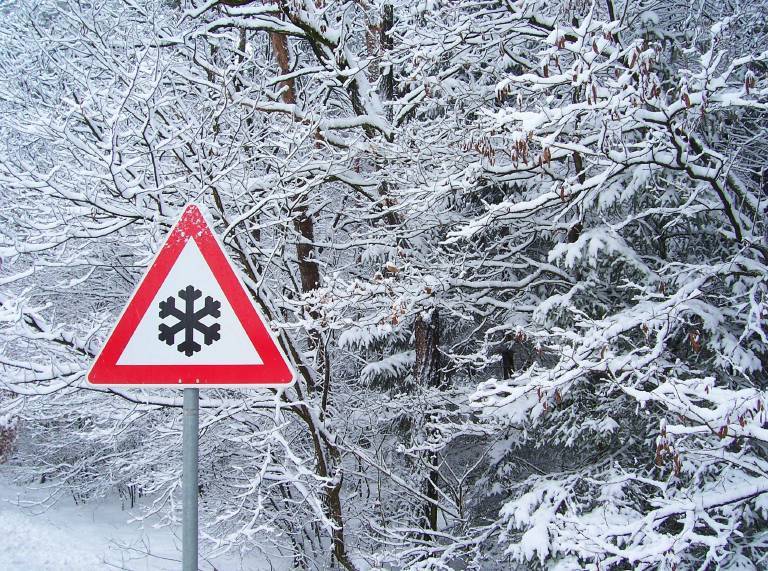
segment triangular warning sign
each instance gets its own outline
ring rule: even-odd
[[[258,310],[254,305],[235,269],[197,206],[188,205],[136,289],[88,374],[88,381],[94,385],[121,386],[286,386],[293,382],[295,374]]]

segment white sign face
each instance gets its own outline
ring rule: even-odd
[[[144,315],[118,360],[117,365],[228,365],[261,364],[261,359],[193,239],[186,244],[166,279],[151,302],[149,311]],[[203,312],[199,321],[201,329],[210,331],[207,337],[204,331],[192,330],[193,345],[188,352],[178,349],[185,340],[185,330],[173,333],[173,329],[180,321],[175,314],[183,319],[188,301],[184,300],[185,291],[191,285],[193,289],[191,294],[200,296],[193,300],[192,311]],[[205,314],[206,298],[212,298],[209,306],[217,308],[213,311],[219,316]],[[161,324],[171,329],[165,336],[171,343],[160,339]],[[161,303],[170,313],[161,318]],[[212,333],[210,327],[217,327]],[[206,338],[211,342],[206,346]]]

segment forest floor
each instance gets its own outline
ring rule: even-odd
[[[14,483],[7,470],[0,470],[0,571],[86,571],[109,570],[144,571],[177,571],[181,568],[180,551],[180,531],[154,527],[151,519],[140,522],[132,520],[141,513],[139,509],[123,510],[119,498],[77,505],[70,497],[62,499],[49,508],[42,503],[47,495],[45,490],[25,488]],[[229,556],[200,562],[200,571],[252,571],[274,569],[262,559]]]

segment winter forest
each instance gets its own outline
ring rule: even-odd
[[[768,562],[768,0],[3,0],[0,4],[0,445],[3,475],[20,486],[45,488],[47,504],[74,500],[79,506],[118,497],[137,520],[151,516],[161,533],[175,534],[181,522],[181,390],[110,388],[88,385],[85,375],[126,302],[186,204],[201,204],[299,376],[289,389],[200,389],[200,547],[202,560],[218,556],[259,557],[249,569],[354,570],[760,570]]]

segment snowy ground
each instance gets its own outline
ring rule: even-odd
[[[181,538],[166,528],[153,529],[151,523],[129,523],[133,513],[121,509],[119,501],[77,505],[71,500],[62,500],[49,510],[35,504],[45,497],[44,491],[26,489],[10,483],[8,474],[0,470],[0,571],[90,571],[95,570],[166,571],[178,571],[181,565],[179,547]],[[200,562],[200,569],[204,571],[231,571],[273,569],[265,560],[242,560],[232,557]]]

